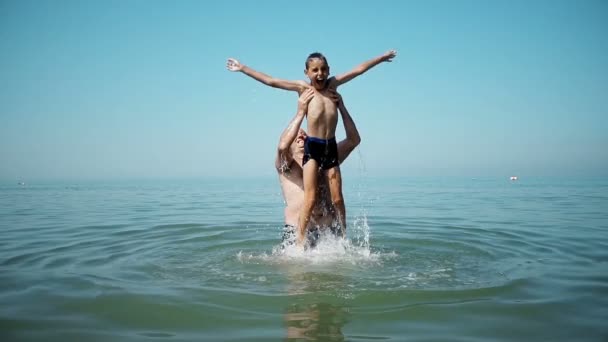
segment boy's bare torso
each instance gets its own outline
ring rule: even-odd
[[[315,90],[315,96],[308,105],[307,122],[307,130],[309,136],[324,139],[330,139],[335,137],[336,128],[338,120],[338,113],[336,104],[328,95],[332,85],[331,83],[325,90],[319,91]]]

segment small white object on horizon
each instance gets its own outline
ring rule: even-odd
[[[513,181],[518,180],[518,177],[516,176],[511,176],[510,179],[511,180]]]

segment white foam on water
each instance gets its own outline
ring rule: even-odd
[[[355,246],[348,239],[336,238],[330,235],[321,237],[319,242],[315,248],[304,250],[293,245],[283,247],[279,246],[275,246],[270,254],[265,252],[257,254],[255,253],[247,254],[239,251],[236,256],[238,261],[242,263],[286,264],[291,264],[295,263],[300,264],[326,265],[333,264],[350,264],[354,265],[363,264],[376,264],[381,263],[382,259],[387,255],[377,252],[373,252],[366,248]]]
[[[293,245],[287,246],[283,249],[275,248],[273,255],[278,258],[287,261],[314,264],[349,263],[354,265],[361,263],[375,263],[381,261],[381,254],[372,252],[368,247],[361,247],[353,244],[351,240],[333,236],[330,232],[322,232],[317,244],[314,248],[303,250]]]
[[[351,265],[356,266],[381,265],[384,260],[392,260],[398,257],[395,252],[384,253],[371,250],[370,243],[371,230],[368,223],[366,210],[362,209],[360,213],[347,228],[347,237],[343,238],[333,235],[329,229],[322,230],[316,246],[308,249],[299,248],[292,244],[277,244],[270,253],[266,252],[246,254],[241,251],[236,256],[238,261],[242,263],[260,264],[291,265]]]

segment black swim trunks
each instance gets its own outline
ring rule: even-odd
[[[336,166],[338,166],[338,151],[335,137],[330,139],[322,139],[314,137],[307,137],[304,144],[304,148],[305,150],[302,164],[304,165],[311,159],[312,159],[318,162],[319,166],[322,170],[326,170]]]

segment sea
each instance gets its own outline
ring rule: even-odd
[[[362,175],[344,178],[344,194],[347,211],[347,239],[325,235],[315,249],[300,251],[281,247],[284,205],[277,177],[170,180],[5,182],[0,185],[0,341],[488,341],[608,341],[608,178],[563,177],[463,177],[376,177]]]

